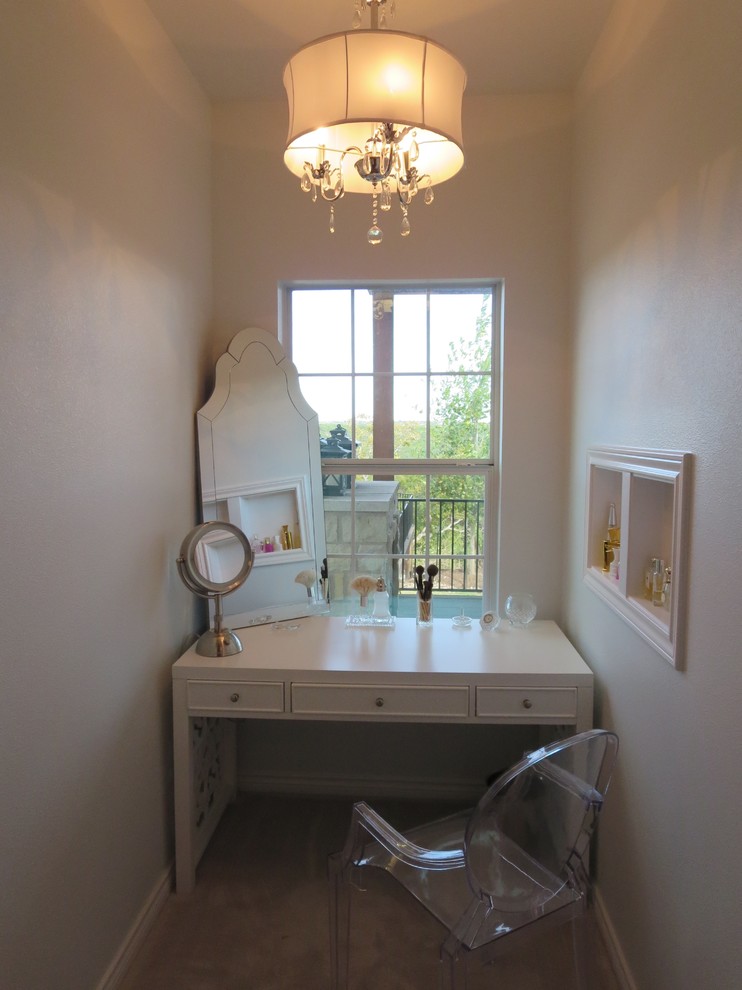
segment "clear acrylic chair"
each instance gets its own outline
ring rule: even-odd
[[[582,924],[590,893],[588,851],[617,755],[618,736],[605,730],[591,730],[538,749],[499,776],[473,810],[454,815],[401,834],[364,802],[355,804],[344,849],[329,858],[332,990],[348,988],[351,886],[360,886],[358,873],[365,867],[384,869],[445,927],[440,952],[440,983],[444,990],[467,987],[467,967],[472,963],[487,963],[522,937],[535,935],[549,925],[572,922],[576,982],[580,990],[595,990],[588,984],[589,950]]]

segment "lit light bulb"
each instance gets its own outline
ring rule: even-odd
[[[389,94],[396,94],[406,92],[410,87],[410,75],[408,70],[403,66],[396,63],[388,64],[382,71],[381,76],[383,86]]]

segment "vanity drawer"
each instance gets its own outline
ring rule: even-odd
[[[282,682],[187,681],[187,701],[189,711],[195,710],[199,712],[219,712],[225,714],[232,712],[271,712],[280,713],[284,711],[284,686]]]
[[[291,690],[291,709],[294,714],[308,714],[333,716],[402,717],[427,717],[468,718],[469,700],[469,690],[467,686],[406,686],[379,684],[370,685],[356,684],[350,685],[330,684],[293,683]]]
[[[493,688],[479,686],[476,691],[476,713],[478,717],[496,717],[521,721],[532,719],[536,721],[552,720],[575,721],[577,714],[577,688]]]

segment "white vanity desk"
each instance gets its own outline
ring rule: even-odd
[[[465,723],[567,725],[580,732],[592,727],[593,674],[553,621],[536,621],[526,629],[513,629],[505,624],[493,632],[481,631],[476,621],[471,628],[454,628],[449,620],[436,620],[432,629],[418,629],[414,619],[397,619],[394,629],[347,628],[343,618],[318,616],[238,630],[245,649],[236,656],[220,659],[198,657],[193,646],[172,666],[175,797],[176,891],[189,892],[194,886],[196,865],[235,789],[234,731],[228,738],[220,764],[222,780],[205,823],[196,822],[194,751],[191,723],[194,717],[300,719]]]

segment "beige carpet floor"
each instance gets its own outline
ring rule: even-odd
[[[349,820],[351,801],[342,799],[243,795],[225,814],[198,869],[196,888],[192,895],[171,895],[119,990],[329,990],[329,963],[326,856],[342,846]],[[370,870],[366,893],[354,895],[351,990],[434,990],[438,987],[437,958],[442,929],[385,874]],[[477,972],[471,990],[571,990],[574,986],[569,926],[538,938]],[[401,829],[454,810],[443,803],[374,801],[373,805]],[[598,934],[594,929],[596,990],[620,990]]]

